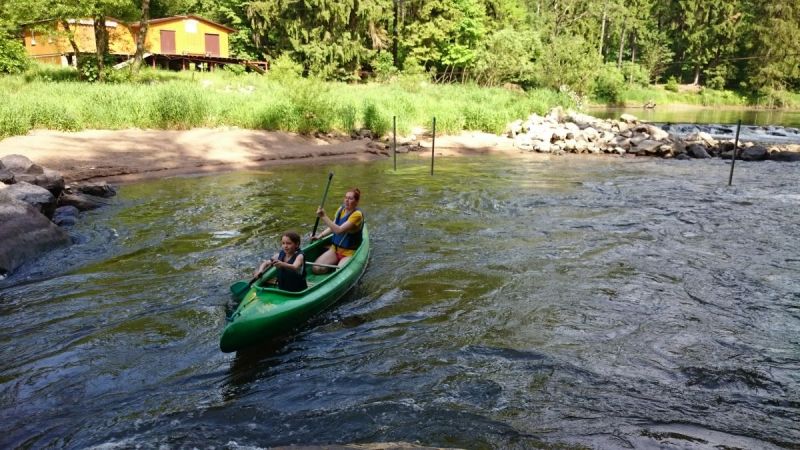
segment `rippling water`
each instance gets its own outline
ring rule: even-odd
[[[209,177],[171,179],[124,186],[111,206],[84,215],[72,232],[78,243],[29,265],[0,285],[1,447],[233,447],[402,441],[424,445],[472,448],[532,448],[562,445],[568,448],[760,448],[800,446],[800,164],[737,162],[733,188],[727,186],[729,165],[722,161],[678,161],[566,157],[545,161],[495,157],[439,160],[432,178],[426,160],[400,159],[396,173],[387,162],[282,168],[279,172],[226,174]],[[309,233],[328,170],[335,171],[329,210],[351,184],[361,187],[374,247],[369,267],[360,284],[343,301],[288,339],[247,353],[224,354],[217,350],[230,283],[248,276],[261,257],[275,251],[281,232],[290,227]]]

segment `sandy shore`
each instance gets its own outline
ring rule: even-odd
[[[88,130],[77,132],[63,132],[44,130],[33,131],[27,135],[11,137],[0,141],[0,157],[10,154],[23,154],[38,164],[61,172],[67,182],[98,180],[121,183],[153,178],[239,170],[260,169],[287,163],[323,163],[340,160],[352,160],[365,161],[390,157],[391,151],[379,142],[363,139],[306,137],[291,133],[231,128],[182,130]],[[435,146],[436,156],[451,156],[498,152],[517,152],[513,147],[510,139],[485,133],[465,133],[458,136],[437,136]],[[431,140],[430,136],[420,138],[418,150],[430,152]]]

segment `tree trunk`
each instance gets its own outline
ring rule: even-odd
[[[695,69],[694,80],[692,84],[696,86],[699,85],[699,81],[701,69],[700,63],[695,66]]]
[[[603,54],[603,50],[605,33],[607,18],[607,1],[604,5],[602,19],[601,28],[599,44],[599,54],[602,58]],[[603,58],[603,59],[605,63],[605,59]]]
[[[136,49],[132,66],[133,73],[138,73],[139,70],[143,63],[145,40],[148,28],[149,14],[149,6],[150,0],[142,0],[140,26],[136,38]]]
[[[62,19],[61,22],[62,25],[67,34],[68,41],[72,47],[75,54],[75,67],[79,66],[80,56],[80,51],[78,46],[75,40],[74,34],[71,29],[68,21]]]
[[[399,0],[394,0],[393,4],[394,8],[393,21],[393,38],[392,49],[393,61],[394,67],[399,68],[398,57],[398,24],[399,6],[398,4]]]
[[[108,31],[105,24],[107,18],[102,14],[96,14],[94,17],[94,29],[96,48],[98,72],[98,81],[104,81],[105,60],[108,54],[108,44],[109,40]]]
[[[624,23],[623,26],[620,41],[620,46],[618,56],[618,60],[617,65],[621,70],[623,57],[625,39],[625,35],[626,31]]]

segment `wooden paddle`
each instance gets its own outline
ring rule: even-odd
[[[236,302],[240,302],[245,294],[247,293],[253,284],[262,277],[268,268],[263,271],[258,273],[255,277],[248,281],[239,281],[235,283],[230,286],[230,290]]]
[[[320,208],[324,208],[324,204],[326,199],[331,182],[333,176],[333,172],[329,172],[327,184],[320,204]],[[311,234],[312,238],[316,233],[320,219],[319,215],[317,217]]]

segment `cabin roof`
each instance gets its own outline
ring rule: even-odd
[[[225,30],[229,32],[235,32],[236,30],[227,26],[210,20],[200,16],[189,14],[191,15],[181,15],[162,18],[152,19],[147,21],[148,24],[155,24],[168,22],[175,21],[180,21],[188,19],[192,19],[207,23],[216,26]],[[140,22],[131,23],[131,26],[137,27],[140,26]]]

